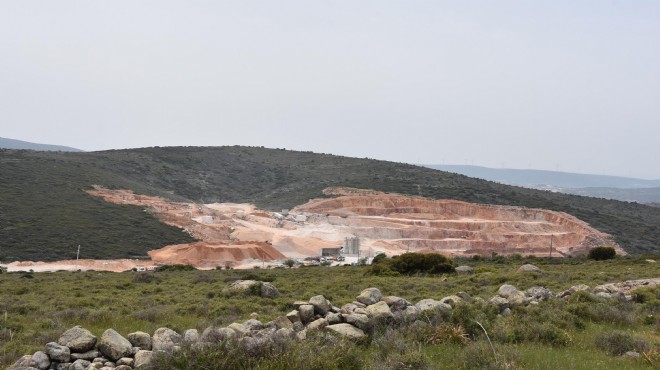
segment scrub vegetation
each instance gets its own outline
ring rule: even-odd
[[[630,257],[599,261],[582,258],[553,259],[516,256],[509,258],[496,257],[454,260],[453,265],[470,265],[476,272],[472,275],[459,275],[452,272],[436,274],[421,273],[392,276],[375,276],[368,273],[370,267],[355,266],[203,271],[175,268],[152,272],[104,272],[0,273],[0,367],[7,366],[20,356],[42,349],[44,344],[57,339],[62,332],[75,325],[81,325],[99,336],[106,328],[113,328],[123,335],[139,330],[152,333],[159,327],[168,327],[180,332],[190,328],[202,330],[211,325],[226,325],[247,320],[254,311],[260,321],[267,322],[290,311],[294,302],[322,294],[338,306],[351,302],[367,287],[377,287],[386,295],[400,296],[414,303],[425,298],[439,299],[461,291],[486,300],[495,295],[502,284],[511,284],[521,290],[541,285],[556,293],[578,284],[595,285],[657,276],[657,264],[645,261],[659,256]],[[556,369],[560,368],[583,369],[606,368],[651,369],[660,364],[660,287],[636,290],[632,302],[601,299],[586,293],[575,293],[567,299],[555,299],[524,307],[514,307],[510,315],[500,318],[495,307],[480,302],[458,305],[450,316],[429,319],[427,325],[402,328],[380,327],[367,340],[359,343],[339,342],[320,336],[304,342],[283,342],[251,352],[232,346],[211,347],[203,350],[185,348],[173,357],[160,359],[163,368],[185,369],[198,368],[277,369]],[[272,282],[282,294],[276,298],[263,298],[243,293],[230,293],[221,291],[237,279],[253,279]],[[542,269],[544,273],[517,273],[518,266],[530,262]],[[626,358],[619,355],[628,351],[639,351],[640,358]],[[493,343],[493,348],[488,342],[485,331]]]

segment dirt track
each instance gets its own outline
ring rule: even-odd
[[[114,203],[138,205],[146,208],[164,222],[184,229],[200,241],[195,243],[169,246],[148,252],[153,261],[132,260],[85,262],[82,268],[119,271],[156,263],[168,264],[185,263],[201,268],[210,268],[230,266],[235,268],[248,267],[261,263],[271,263],[288,258],[301,258],[320,255],[322,248],[336,248],[342,246],[346,237],[360,237],[360,255],[367,256],[383,252],[389,255],[401,254],[407,251],[444,254],[450,256],[489,255],[494,252],[505,255],[516,253],[525,255],[550,256],[562,256],[582,254],[591,247],[601,245],[615,245],[619,254],[625,254],[609,237],[576,218],[564,213],[538,209],[485,205],[449,200],[436,200],[355,189],[331,188],[325,192],[339,197],[328,199],[316,199],[295,208],[287,214],[258,210],[253,205],[225,203],[204,205],[172,202],[156,197],[137,195],[127,190],[110,190],[98,186],[88,193]],[[77,269],[82,262],[63,261],[51,264],[21,262],[9,265],[9,269]]]

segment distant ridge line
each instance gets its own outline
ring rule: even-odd
[[[422,166],[430,168],[488,180],[510,185],[515,185],[528,187],[551,186],[559,188],[623,188],[628,189],[651,188],[660,187],[660,179],[656,180],[650,180],[619,176],[584,174],[565,172],[544,170],[522,169],[499,169],[486,167],[467,165],[444,165],[431,164]]]
[[[58,145],[44,144],[34,143],[20,140],[5,138],[0,137],[0,148],[5,149],[25,150],[46,151],[78,152],[83,152],[83,150],[71,147]]]

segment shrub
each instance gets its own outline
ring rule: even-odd
[[[595,341],[596,346],[612,355],[621,355],[629,351],[646,352],[651,348],[650,344],[641,338],[637,338],[627,333],[619,331],[610,331],[599,334],[596,338]]]
[[[153,273],[141,272],[136,274],[135,274],[132,279],[133,283],[150,283],[154,281],[159,281],[159,279],[157,279]]]
[[[463,367],[469,369],[483,369],[494,370],[505,369],[510,370],[518,368],[516,364],[520,356],[518,352],[501,346],[494,346],[495,353],[489,344],[485,341],[478,341],[470,344],[464,348],[461,360]]]
[[[588,258],[591,259],[599,261],[602,260],[606,260],[615,258],[616,254],[615,248],[611,247],[595,247],[590,250],[588,254]]]
[[[429,336],[426,341],[427,343],[432,344],[450,343],[453,344],[466,345],[469,341],[468,335],[464,329],[460,324],[453,326],[445,324],[441,324],[432,328],[432,330]]]
[[[387,259],[387,257],[385,253],[379,253],[374,257],[372,261],[372,265],[377,264],[378,264],[383,261]]]
[[[396,370],[403,369],[426,369],[430,368],[430,362],[428,358],[417,344],[403,336],[399,330],[388,327],[376,335],[371,344],[374,349],[372,357],[373,368],[380,369]]]
[[[292,259],[287,259],[283,264],[289,268],[291,268],[295,265],[295,261]]]
[[[372,264],[369,268],[365,273],[365,275],[380,276],[400,276],[399,272],[391,270],[389,264],[383,262],[379,262],[381,263]]]
[[[168,265],[160,266],[155,269],[155,271],[159,272],[170,271],[189,271],[196,270],[195,266],[190,265],[180,264],[176,264],[172,265]]]
[[[442,255],[438,254],[406,253],[392,258],[388,258],[383,254],[379,254],[374,260],[365,274],[377,276],[397,276],[401,274],[409,275],[416,274],[434,274],[449,273],[454,271],[451,260]]]
[[[391,260],[391,269],[402,274],[428,273],[432,274],[449,273],[454,271],[451,260],[444,256],[439,254],[404,253]]]

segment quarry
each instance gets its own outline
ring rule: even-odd
[[[261,210],[250,204],[224,203],[202,204],[175,202],[158,197],[136,194],[129,190],[114,190],[96,186],[87,192],[108,202],[140,206],[163,222],[180,228],[200,241],[194,243],[173,245],[149,251],[150,260],[75,260],[52,262],[14,262],[7,266],[9,270],[98,270],[121,271],[133,269],[150,269],[163,264],[188,264],[200,269],[264,267],[278,265],[289,258],[304,263],[325,256],[336,264],[356,262],[361,258],[368,259],[380,253],[392,256],[407,252],[438,253],[451,257],[506,255],[514,254],[559,257],[583,255],[594,246],[613,245],[622,256],[626,253],[606,235],[567,213],[538,209],[477,204],[453,200],[439,200],[366,190],[339,188],[325,189],[326,198],[313,199],[292,209],[279,212]]]

